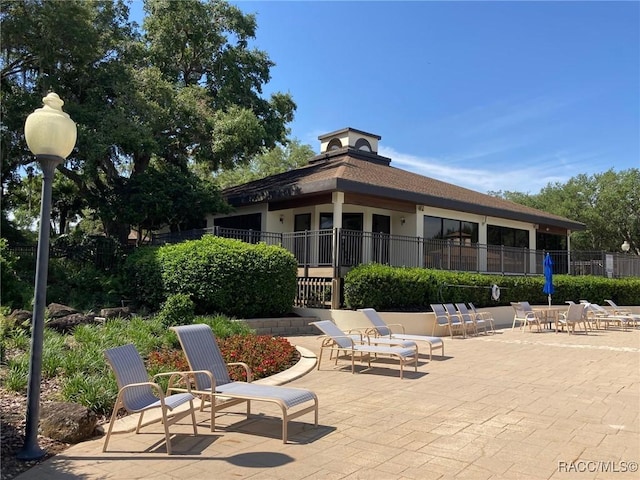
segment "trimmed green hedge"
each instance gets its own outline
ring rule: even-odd
[[[207,235],[201,239],[159,247],[142,247],[128,258],[127,268],[132,296],[154,311],[172,294],[188,294],[196,305],[197,313],[223,313],[227,315],[245,318],[285,314],[290,311],[295,299],[297,284],[296,278],[297,262],[291,253],[281,247],[262,244],[253,245],[238,240],[228,239]]]
[[[421,311],[428,310],[431,303],[443,303],[472,302],[478,307],[508,305],[513,301],[526,300],[533,304],[543,304],[548,302],[547,295],[542,292],[544,281],[543,276],[508,276],[446,271],[417,268],[391,267],[377,264],[360,265],[351,270],[345,278],[344,287],[345,305],[352,309],[371,307],[380,310]],[[611,279],[591,276],[554,275],[555,292],[552,296],[553,304],[563,304],[568,300],[577,301],[583,299],[604,305],[604,299],[612,299],[620,305],[638,305],[640,301],[640,278]],[[494,301],[491,297],[491,287],[495,284],[500,287],[500,300]]]

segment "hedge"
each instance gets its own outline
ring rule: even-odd
[[[344,294],[346,307],[353,309],[371,307],[379,310],[420,311],[428,310],[431,303],[463,303],[473,302],[476,307],[484,307],[508,305],[512,302],[526,300],[533,304],[543,304],[548,302],[547,294],[543,294],[544,276],[509,276],[435,270],[416,268],[394,267],[376,264],[368,264],[355,267],[346,275],[344,283]],[[604,299],[611,299],[622,305],[640,305],[640,278],[636,277],[618,279],[590,276],[555,275],[553,278],[555,290],[551,300],[555,304],[563,304],[568,300],[576,301],[584,299],[594,303],[605,304]],[[500,297],[498,301],[492,300],[491,291],[493,284],[500,286]]]

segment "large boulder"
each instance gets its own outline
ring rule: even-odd
[[[94,436],[98,420],[97,415],[87,408],[78,404],[66,402],[52,402],[41,405],[40,424],[41,434],[52,439],[66,443],[77,443],[88,439]]]
[[[52,303],[47,306],[48,317],[53,319],[58,318],[65,317],[69,315],[80,313],[79,311],[68,306],[61,304],[56,303]]]
[[[87,315],[79,313],[75,313],[62,317],[54,318],[46,323],[46,326],[61,333],[67,333],[69,332],[78,325],[95,323],[95,315],[91,314]]]

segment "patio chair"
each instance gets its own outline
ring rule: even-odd
[[[539,332],[541,331],[541,323],[540,319],[536,314],[531,308],[528,302],[510,302],[514,310],[514,317],[512,327],[512,331],[515,327],[516,323],[519,323],[522,330],[524,330],[524,327],[528,326],[531,331],[532,325],[536,325]]]
[[[468,303],[470,309],[476,317],[476,319],[480,319],[484,322],[490,326],[492,333],[496,334],[495,329],[495,321],[491,313],[487,311],[478,311],[472,302]]]
[[[480,318],[463,303],[456,303],[455,307],[464,320],[469,319],[473,322],[473,324],[476,334],[480,333],[478,332],[481,327],[485,335],[487,335],[486,326],[486,321],[482,318]]]
[[[387,324],[375,309],[371,308],[366,308],[357,310],[363,313],[372,324],[373,328],[366,331],[374,334],[376,336],[371,340],[389,339],[392,341],[407,341],[416,342],[420,341],[425,342],[429,345],[429,359],[432,360],[433,349],[441,349],[441,356],[444,356],[444,343],[442,338],[438,337],[405,333],[404,325],[398,324]],[[397,333],[392,332],[391,326],[401,330],[401,332]]]
[[[585,304],[576,304],[574,303],[569,305],[567,312],[560,314],[556,328],[557,333],[559,327],[564,329],[565,325],[569,334],[575,333],[576,329],[576,325],[582,323],[586,334],[588,334],[588,329],[585,312],[586,306]]]
[[[172,454],[169,426],[190,414],[193,427],[194,435],[197,435],[197,429],[193,403],[194,395],[188,391],[169,395],[165,395],[161,387],[154,380],[160,376],[183,377],[185,373],[179,372],[170,372],[157,375],[153,377],[153,381],[149,381],[149,377],[143,361],[134,345],[130,344],[106,350],[104,354],[116,377],[117,384],[119,389],[103,447],[103,452],[107,452],[107,447],[112,434],[118,411],[123,408],[129,413],[140,413],[135,432],[138,433],[143,425],[143,420],[145,412],[156,409],[160,410],[161,416],[150,421],[144,425],[161,421],[164,427],[167,454]],[[176,410],[188,403],[190,408]]]
[[[585,305],[585,309],[590,321],[595,323],[599,329],[601,324],[604,324],[604,328],[608,329],[610,324],[616,324],[624,330],[630,325],[634,323],[633,318],[627,315],[614,314],[600,305],[583,300],[580,300],[581,304]]]
[[[443,327],[447,327],[449,331],[451,339],[453,339],[454,332],[458,331],[462,334],[463,338],[466,337],[465,327],[459,314],[450,315],[443,304],[429,304],[434,313],[435,317],[435,321],[432,333],[432,335],[435,331],[436,326]]]
[[[198,372],[194,374],[196,387],[192,392],[202,398],[201,411],[207,400],[211,405],[211,431],[215,431],[215,417],[217,412],[238,404],[246,403],[246,415],[248,419],[251,414],[251,401],[269,402],[278,406],[282,413],[282,441],[287,444],[288,422],[306,413],[314,412],[315,418],[314,426],[318,426],[318,400],[316,394],[306,389],[251,383],[251,372],[247,364],[240,362],[226,364],[210,327],[205,324],[188,325],[169,327],[176,333],[191,369]],[[227,365],[240,365],[246,370],[247,382],[231,380]],[[295,412],[290,412],[294,407],[299,407]],[[303,404],[311,404],[300,408]]]
[[[341,351],[351,356],[351,367],[352,373],[355,373],[355,358],[358,353],[362,362],[366,355],[368,363],[368,369],[371,369],[371,356],[384,355],[394,357],[398,360],[400,368],[400,378],[403,378],[404,365],[413,364],[417,373],[418,351],[417,345],[413,348],[407,348],[395,346],[373,345],[364,340],[365,343],[358,343],[349,335],[344,332],[336,325],[331,321],[326,320],[309,323],[318,328],[324,335],[318,359],[318,369],[319,371],[323,352],[326,349],[337,353],[336,360],[336,364]]]
[[[471,314],[468,313],[464,315],[456,309],[456,307],[451,303],[443,304],[443,305],[448,315],[452,316],[457,315],[463,325],[464,331],[466,336],[469,329],[473,329],[474,334],[476,335],[478,334],[476,326]]]

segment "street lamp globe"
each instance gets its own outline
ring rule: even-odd
[[[76,125],[62,109],[63,102],[56,93],[49,93],[43,100],[44,107],[37,109],[26,118],[25,125],[25,138],[29,148],[42,168],[43,175],[38,243],[31,336],[31,345],[27,400],[25,435],[24,445],[17,455],[20,460],[32,460],[40,458],[47,453],[39,447],[37,438],[39,422],[40,402],[40,392],[44,327],[44,315],[46,303],[47,277],[49,257],[49,244],[52,186],[55,169],[73,150],[77,136]]]
[[[626,239],[621,246],[622,251],[626,253],[630,250],[630,245],[628,241]]]
[[[61,111],[64,103],[56,93],[50,93],[42,99],[44,107],[37,109],[26,118],[25,125],[25,138],[30,151],[35,155],[50,155],[59,157],[63,160],[69,155],[75,146],[77,135],[76,126],[67,113]]]

